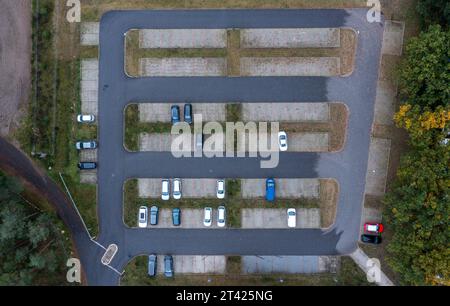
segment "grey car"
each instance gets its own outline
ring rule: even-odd
[[[173,277],[173,257],[170,255],[166,255],[164,258],[164,275],[167,277]]]
[[[151,278],[152,277],[156,276],[157,268],[157,256],[153,254],[151,255],[149,255],[148,262],[148,274]]]
[[[158,216],[159,210],[157,206],[152,206],[150,209],[150,225],[157,225],[158,223]]]

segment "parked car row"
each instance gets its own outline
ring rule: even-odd
[[[138,217],[138,227],[141,228],[146,228],[149,224],[153,226],[158,224],[159,214],[159,208],[155,205],[150,207],[150,218],[149,216],[148,209],[146,206],[142,206],[139,208]],[[172,211],[172,224],[175,226],[180,226],[181,224],[181,209],[179,208],[173,208]]]
[[[171,192],[172,192],[172,197],[177,200],[181,199],[182,195],[182,183],[181,179],[177,178],[173,179],[172,184],[171,183],[169,179],[163,179],[162,181],[161,194],[161,199],[165,201],[169,200]],[[221,179],[217,181],[216,191],[216,195],[218,199],[224,199],[225,195],[225,181]],[[172,189],[171,190],[171,185],[172,185]]]
[[[152,277],[156,276],[157,272],[157,255],[153,254],[148,256],[148,274],[151,278]],[[164,257],[164,275],[167,277],[173,277],[173,258],[171,255],[167,255],[165,256]]]
[[[150,214],[147,206],[140,206],[138,213],[138,228],[146,228],[149,224],[153,226],[158,224],[159,214],[159,208],[155,205],[150,207]],[[217,227],[224,227],[226,223],[226,210],[224,206],[219,206],[217,213]],[[212,224],[213,214],[213,209],[210,207],[204,207],[204,214],[203,225],[209,228]],[[181,226],[181,208],[172,208],[172,222],[173,226]]]
[[[75,145],[77,150],[96,149],[98,145],[96,141],[94,140],[90,140],[86,141],[77,141]],[[93,115],[89,114],[80,114],[76,116],[76,121],[79,123],[85,124],[94,123],[96,119],[97,118]],[[77,166],[81,170],[93,170],[97,168],[97,163],[95,162],[88,162],[80,161]]]
[[[172,124],[175,124],[180,122],[181,121],[180,116],[180,107],[176,105],[173,105],[171,108],[171,120]],[[185,104],[184,107],[184,121],[189,124],[191,124],[193,123],[192,112],[192,105],[190,104]]]
[[[374,222],[368,222],[366,223],[365,223],[363,228],[364,232],[361,236],[361,241],[365,243],[378,244],[382,242],[381,234],[384,230],[383,224]]]

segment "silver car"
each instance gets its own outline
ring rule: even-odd
[[[77,122],[80,123],[93,123],[95,120],[95,116],[93,115],[83,115],[81,114],[77,116]]]
[[[97,148],[97,144],[96,141],[79,141],[76,143],[76,147],[78,150],[89,149],[95,149]]]

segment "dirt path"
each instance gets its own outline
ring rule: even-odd
[[[31,1],[27,0],[0,0],[0,96],[0,135],[5,136],[10,135],[18,126],[28,104],[31,87],[31,13]]]

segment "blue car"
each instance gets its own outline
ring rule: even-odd
[[[192,105],[190,104],[185,104],[184,107],[184,121],[189,124],[192,124],[193,120],[192,117]]]
[[[174,105],[174,106],[171,107],[171,118],[172,124],[174,124],[180,122],[180,111],[179,106]]]
[[[268,178],[266,181],[266,200],[272,202],[270,201],[274,201],[275,197],[275,180],[272,178]]]
[[[172,213],[172,217],[173,225],[175,226],[179,226],[181,223],[181,212],[180,208],[173,208]]]

